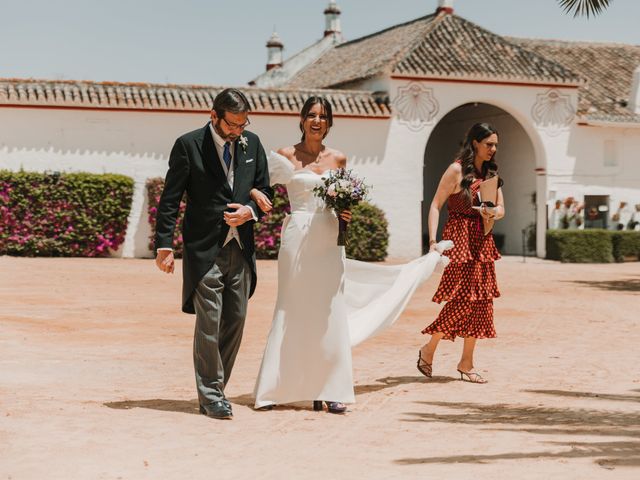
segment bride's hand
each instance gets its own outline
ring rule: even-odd
[[[342,210],[344,211],[340,212],[340,217],[348,223],[351,222],[352,218],[352,214],[350,210]]]
[[[263,193],[255,188],[250,191],[250,195],[262,212],[267,213],[272,210],[272,204],[268,197]]]

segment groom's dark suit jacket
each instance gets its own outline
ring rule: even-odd
[[[195,313],[192,298],[193,293],[200,280],[211,268],[229,230],[229,226],[224,222],[223,215],[228,203],[237,203],[251,206],[258,216],[263,215],[250,197],[250,190],[255,187],[271,197],[267,162],[264,150],[257,135],[247,131],[241,134],[249,140],[245,150],[238,139],[235,143],[233,192],[229,185],[215,147],[212,134],[208,123],[205,127],[185,134],[176,140],[170,155],[169,166],[157,213],[155,248],[171,248],[180,202],[185,191],[187,195],[183,231],[184,250],[183,257],[183,276],[182,309],[185,313]],[[256,280],[255,248],[253,231],[254,221],[249,221],[238,227],[244,255],[252,269],[251,296],[255,290]]]

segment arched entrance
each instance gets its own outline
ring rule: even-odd
[[[482,103],[469,103],[456,108],[443,117],[433,130],[430,136],[425,150],[423,176],[423,250],[428,249],[428,234],[427,217],[429,208],[441,177],[446,168],[453,160],[469,127],[478,122],[488,122],[499,131],[499,147],[496,156],[500,175],[505,181],[503,192],[505,200],[506,217],[495,224],[494,233],[497,242],[502,244],[502,254],[517,255],[523,254],[522,231],[536,222],[535,201],[536,184],[535,169],[536,165],[534,149],[531,140],[519,122],[510,114],[495,106]],[[446,220],[446,208],[442,209],[437,238],[441,238],[442,227]]]

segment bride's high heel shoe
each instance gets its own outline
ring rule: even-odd
[[[326,401],[324,402],[327,406],[327,412],[335,414],[344,414],[347,410],[347,406],[340,402],[336,402]],[[313,401],[313,411],[323,411],[323,401]]]

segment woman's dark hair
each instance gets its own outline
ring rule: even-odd
[[[302,142],[305,138],[303,123],[307,116],[314,105],[319,104],[322,106],[322,109],[327,118],[327,123],[328,127],[323,138],[328,134],[330,128],[332,127],[333,123],[332,107],[330,102],[324,97],[320,96],[310,96],[305,102],[301,110],[300,114],[301,120],[299,124],[299,127],[302,133]]]
[[[225,112],[236,113],[241,113],[248,112],[251,110],[249,102],[244,94],[240,90],[233,88],[227,88],[221,92],[215,97],[212,108],[216,113],[219,118],[224,118]]]
[[[477,177],[474,163],[476,152],[473,142],[474,140],[478,143],[493,134],[499,135],[497,130],[487,123],[476,123],[468,130],[461,148],[456,157],[461,161],[462,171],[462,180],[460,184],[468,197],[471,201],[471,193],[470,186]],[[495,153],[490,161],[483,162],[481,174],[482,178],[486,179],[497,175],[498,166],[495,161]],[[499,182],[499,186],[503,185],[503,181],[500,177]]]

